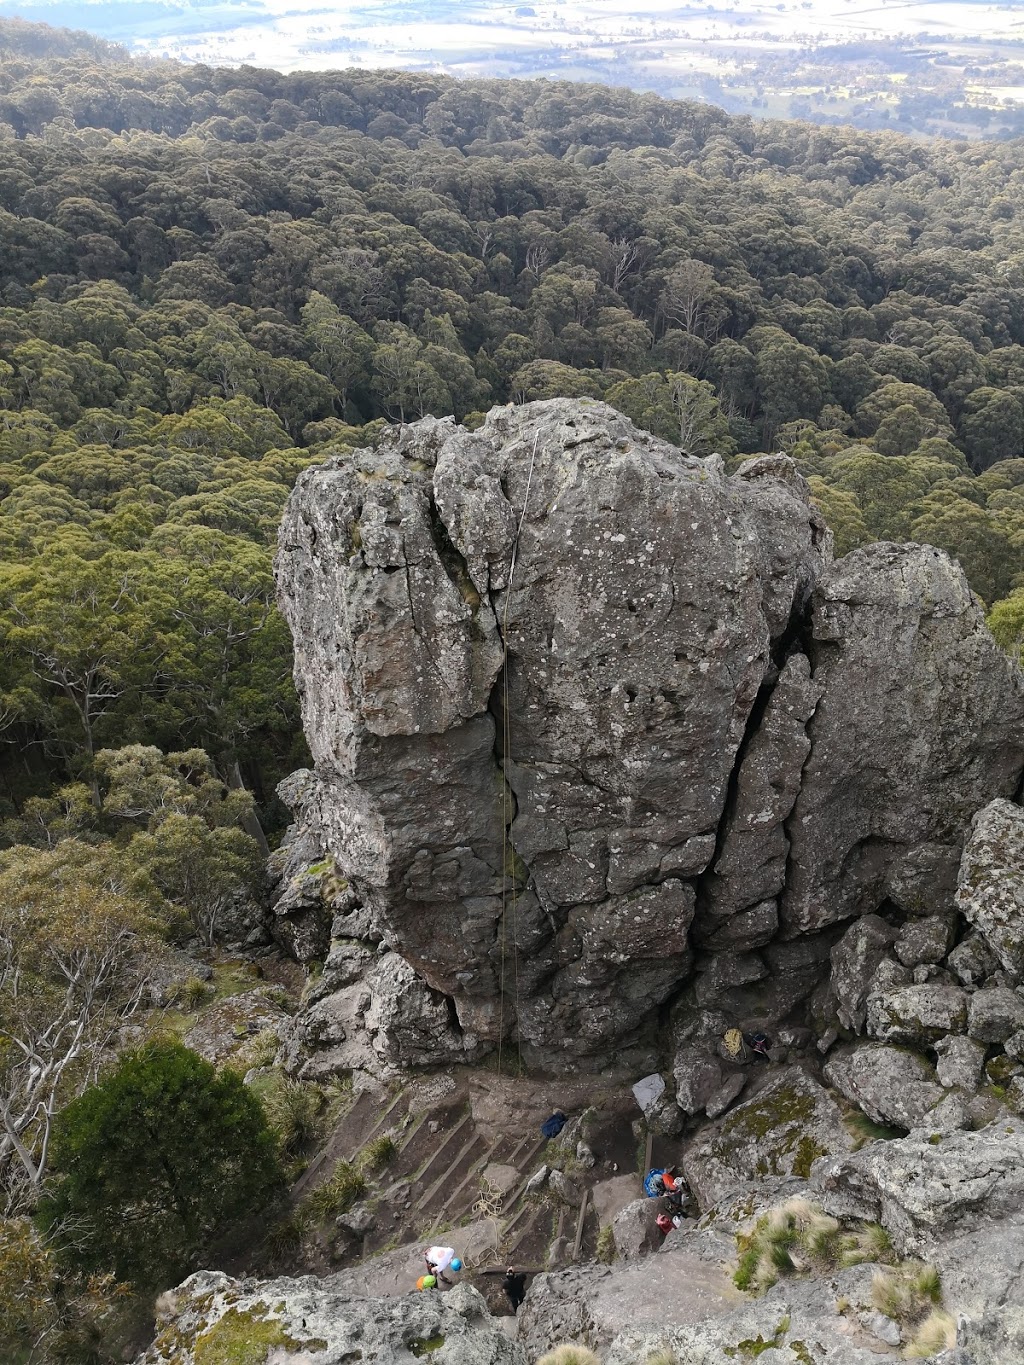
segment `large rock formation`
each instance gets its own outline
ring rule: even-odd
[[[237,1281],[220,1272],[199,1272],[158,1301],[157,1337],[137,1365],[205,1365],[210,1362],[266,1360],[284,1365],[336,1365],[361,1360],[390,1365],[410,1365],[427,1354],[436,1365],[529,1365],[525,1353],[488,1313],[483,1298],[469,1285],[460,1285],[442,1295],[437,1292],[385,1299],[352,1295],[342,1277]]]
[[[558,400],[493,411],[477,433],[432,418],[388,433],[377,449],[335,459],[299,478],[280,532],[279,599],[295,639],[295,673],[318,780],[317,818],[339,867],[387,943],[443,998],[467,1056],[514,1032],[528,1059],[607,1053],[645,1040],[663,1004],[692,983],[691,1004],[778,1020],[826,979],[842,921],[880,911],[894,918],[949,910],[964,836],[978,807],[1018,789],[1024,720],[1019,677],[991,640],[959,566],[931,547],[874,545],[832,564],[829,535],[788,459],[765,456],[727,478],[720,459],[690,459],[598,402]]]

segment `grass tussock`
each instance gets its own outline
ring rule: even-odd
[[[849,1229],[804,1198],[794,1198],[772,1209],[758,1220],[751,1233],[737,1235],[739,1256],[733,1282],[742,1290],[761,1294],[785,1276],[804,1273],[822,1273],[862,1263],[892,1264],[895,1256],[888,1233],[879,1224],[865,1224],[854,1230]]]
[[[751,1233],[738,1235],[739,1263],[733,1279],[738,1288],[762,1294],[784,1276],[816,1270],[824,1271],[840,1264],[845,1245],[850,1239],[837,1221],[803,1198],[794,1198],[771,1210],[759,1219]]]
[[[382,1169],[392,1161],[397,1154],[398,1147],[394,1139],[389,1135],[385,1134],[367,1143],[360,1153],[357,1159],[358,1168],[362,1171],[377,1171]]]
[[[276,1137],[283,1156],[292,1158],[313,1142],[319,1136],[324,1102],[323,1094],[317,1086],[289,1079],[279,1072],[275,1072],[253,1085],[261,1102],[269,1125]]]
[[[366,1190],[366,1180],[361,1171],[354,1165],[348,1162],[339,1162],[330,1178],[314,1189],[302,1202],[301,1209],[316,1221],[323,1221],[346,1212],[362,1197]]]
[[[915,1262],[908,1262],[874,1273],[871,1285],[871,1302],[876,1309],[902,1326],[910,1327],[919,1324],[941,1304],[942,1293],[940,1276],[934,1266]]]
[[[928,1315],[919,1325],[914,1336],[905,1353],[908,1358],[929,1358],[943,1351],[955,1348],[957,1341],[957,1324],[953,1316],[944,1310],[938,1309]]]
[[[599,1357],[586,1347],[572,1344],[565,1344],[556,1347],[538,1359],[535,1365],[600,1365]]]

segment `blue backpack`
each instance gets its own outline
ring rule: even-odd
[[[557,1136],[565,1125],[566,1119],[564,1115],[560,1113],[556,1113],[551,1115],[541,1126],[542,1135],[546,1138],[552,1138]]]
[[[667,1168],[651,1169],[644,1178],[643,1187],[645,1195],[652,1198],[660,1197],[665,1191],[661,1178]]]

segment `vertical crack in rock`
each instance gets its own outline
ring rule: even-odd
[[[767,1017],[781,1017],[820,980],[837,922],[890,900],[909,913],[947,894],[970,814],[987,800],[1018,788],[1024,727],[1020,681],[992,643],[960,572],[945,556],[918,546],[873,546],[830,567],[830,538],[790,460],[763,456],[727,479],[720,459],[692,460],[598,402],[556,400],[494,410],[475,434],[434,418],[388,433],[379,446],[301,475],[284,517],[278,566],[281,606],[295,638],[296,676],[333,854],[407,963],[453,1002],[459,1028],[442,1026],[451,1049],[483,1049],[514,1024],[528,1060],[552,1066],[582,1056],[639,1059],[664,1005],[692,985],[699,1003],[756,1001]],[[502,933],[519,995],[500,985]],[[690,930],[706,956],[694,981]],[[507,704],[511,733],[497,725]]]
[[[1024,731],[1020,674],[995,645],[959,565],[931,546],[880,544],[865,547],[837,562],[824,574],[812,597],[810,660],[821,698],[810,723],[811,749],[789,825],[792,856],[779,914],[783,934],[789,938],[876,910],[888,899],[905,914],[929,914],[951,902],[963,843],[973,813],[993,797],[1013,794],[1020,780]]]

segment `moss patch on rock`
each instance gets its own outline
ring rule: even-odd
[[[240,1311],[232,1307],[214,1324],[197,1338],[192,1347],[193,1365],[264,1365],[272,1348],[281,1348],[293,1352],[318,1352],[326,1350],[327,1343],[320,1339],[297,1340],[288,1333],[279,1319],[268,1319],[252,1310]]]

